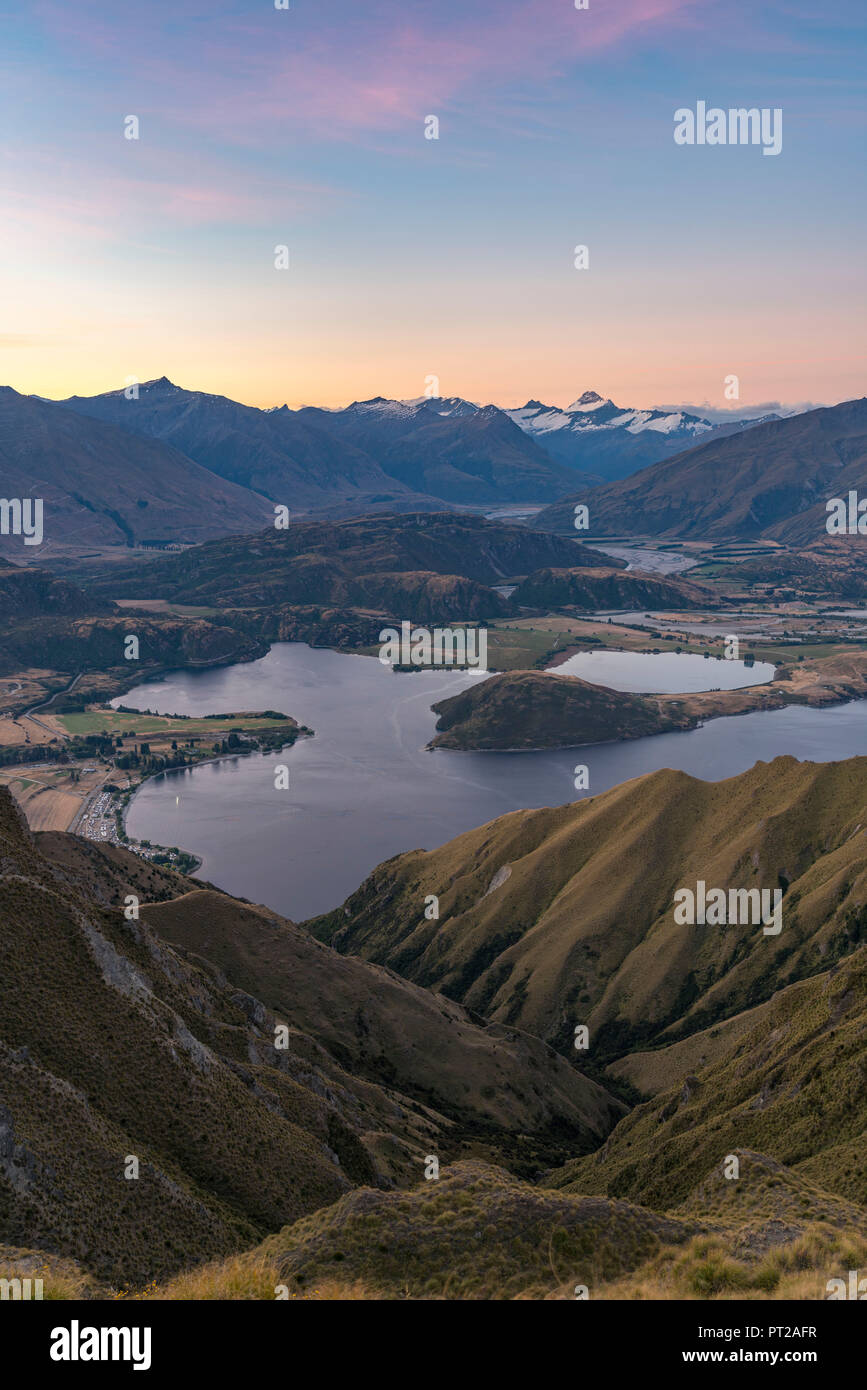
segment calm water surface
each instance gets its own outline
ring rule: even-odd
[[[316,734],[282,753],[241,757],[162,775],[145,783],[131,804],[127,825],[132,836],[187,849],[203,858],[200,874],[231,893],[267,904],[291,918],[302,919],[339,905],[380,861],[411,848],[434,848],[455,835],[512,809],[560,804],[576,799],[572,770],[579,761],[590,766],[591,794],[660,767],[678,768],[709,781],[727,777],[783,753],[823,762],[864,753],[867,700],[816,711],[798,707],[712,721],[698,730],[584,748],[532,753],[462,753],[424,750],[436,723],[429,705],[483,677],[461,672],[396,674],[375,659],[293,644],[278,644],[258,662],[215,670],[178,672],[124,694],[121,702],[134,708],[193,715],[270,708],[281,710],[313,728]],[[275,791],[273,768],[280,761],[290,767],[290,789]]]
[[[757,662],[748,667],[743,661],[674,652],[652,653],[617,651],[589,651],[576,654],[551,670],[560,675],[575,676],[592,683],[631,693],[675,693],[704,691],[714,689],[733,689],[762,684],[772,680],[776,669],[773,664]]]

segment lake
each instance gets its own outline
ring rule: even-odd
[[[748,667],[743,661],[685,653],[666,652],[652,653],[617,651],[585,651],[572,656],[550,670],[559,675],[575,676],[592,683],[630,693],[676,693],[705,691],[713,689],[729,690],[767,683],[772,680],[776,669],[773,664],[757,662]]]
[[[164,774],[145,783],[133,799],[128,816],[129,835],[183,848],[202,857],[201,877],[298,920],[338,906],[380,861],[407,849],[433,847],[510,809],[561,804],[576,799],[572,771],[579,761],[590,768],[590,794],[663,766],[677,768],[711,781],[728,777],[781,753],[824,762],[863,753],[867,700],[819,710],[797,707],[715,720],[696,730],[569,750],[515,753],[426,752],[436,722],[429,705],[484,677],[468,672],[397,674],[376,659],[284,642],[257,662],[206,671],[181,671],[126,692],[116,704],[190,715],[271,708],[290,714],[316,731],[283,753],[255,754]],[[290,768],[289,790],[274,790],[274,767],[282,762]]]

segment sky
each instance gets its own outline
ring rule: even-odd
[[[511,407],[532,398],[563,407],[590,388],[626,406],[703,402],[716,411],[762,403],[836,402],[865,394],[865,177],[867,6],[860,0],[593,0],[580,11],[572,0],[296,0],[278,10],[273,0],[0,0],[0,383],[50,397],[95,393],[158,377],[262,406],[316,404],[333,407],[378,395],[412,399],[428,390]],[[675,111],[708,106],[781,109],[782,149],[767,157],[758,145],[676,144]],[[575,268],[577,246],[587,247],[587,268]]]

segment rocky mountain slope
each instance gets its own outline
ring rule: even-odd
[[[589,536],[618,535],[674,536],[698,539],[753,538],[761,536],[801,546],[828,541],[826,503],[829,498],[846,498],[851,488],[867,494],[867,397],[761,424],[744,432],[709,441],[606,486],[573,493],[537,515],[534,526],[567,535],[574,524],[574,504],[586,503],[589,509]]]

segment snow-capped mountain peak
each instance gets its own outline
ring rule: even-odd
[[[443,417],[466,416],[475,414],[482,408],[477,404],[458,397],[447,397],[432,396],[430,397],[422,397],[417,403],[420,409]]]
[[[714,428],[709,422],[681,411],[649,409],[640,410],[619,408],[610,398],[604,398],[594,391],[586,391],[564,411],[537,401],[528,401],[524,407],[507,412],[516,424],[530,434],[547,436],[562,431],[572,434],[603,431],[624,430],[633,435],[647,431],[667,435],[680,435],[689,440]]]
[[[594,391],[590,390],[585,392],[567,408],[567,413],[580,412],[586,412],[598,409],[603,406],[613,404],[608,398],[604,398]]]

